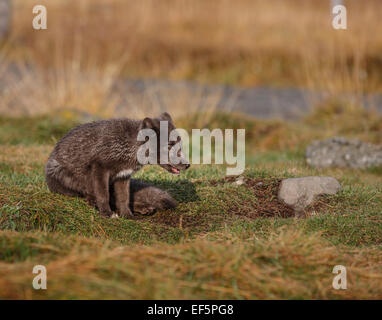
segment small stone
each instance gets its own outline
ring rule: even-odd
[[[241,185],[245,183],[244,177],[242,176],[240,176],[237,180],[236,178],[235,184],[237,185]]]
[[[306,151],[306,160],[308,164],[316,168],[333,167],[366,168],[377,167],[382,166],[382,146],[368,143],[357,140],[356,139],[352,140],[341,137],[336,137],[327,140],[313,141],[308,147]]]
[[[340,184],[335,178],[329,177],[325,177],[311,176],[313,177],[294,178],[284,179],[281,183],[278,195],[279,199],[286,203],[288,205],[292,207],[297,213],[301,212],[308,206],[313,203],[317,196],[322,195],[333,195],[337,193],[341,188]]]

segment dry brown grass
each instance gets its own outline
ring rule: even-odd
[[[30,60],[44,66],[52,67],[61,59],[72,61],[84,66],[122,63],[122,68],[130,75],[177,78],[194,78],[202,80],[252,85],[269,83],[326,87],[332,91],[346,90],[361,92],[365,90],[380,90],[382,81],[380,74],[382,63],[380,55],[382,48],[382,38],[376,36],[382,25],[379,15],[382,5],[379,0],[347,0],[348,16],[348,31],[335,31],[331,26],[331,17],[328,1],[284,0],[263,1],[259,0],[219,1],[198,1],[109,0],[76,0],[39,1],[48,8],[48,31],[34,31],[31,27],[31,9],[35,2],[30,0],[16,0],[13,27],[9,47],[12,56]]]
[[[151,299],[192,299],[196,298],[221,299],[287,298],[320,299],[338,298],[351,299],[382,299],[381,252],[373,249],[342,249],[328,244],[317,234],[307,236],[296,230],[283,230],[265,239],[239,239],[227,233],[213,233],[194,241],[170,246],[164,245],[125,247],[117,247],[109,243],[103,243],[92,240],[78,239],[77,245],[71,250],[72,241],[69,237],[60,242],[57,236],[44,234],[24,234],[24,247],[20,247],[20,233],[1,232],[2,237],[8,244],[8,248],[15,251],[32,247],[35,255],[26,260],[12,263],[0,262],[0,285],[3,289],[0,294],[1,298],[24,299],[50,298]],[[34,290],[31,285],[33,265],[44,263],[48,271],[48,290]],[[333,290],[332,285],[332,269],[337,263],[347,267],[348,290]]]
[[[74,62],[66,62],[62,61],[63,65],[58,65],[50,71],[36,69],[32,70],[23,64],[17,64],[21,74],[21,78],[7,78],[8,89],[0,94],[0,109],[3,114],[14,115],[25,115],[42,114],[54,111],[60,111],[66,115],[69,110],[84,113],[94,114],[103,117],[109,117],[113,115],[116,106],[120,98],[113,94],[111,88],[114,81],[118,75],[118,68],[114,67],[110,65],[101,67],[95,65],[88,69],[82,68]]]
[[[13,172],[18,173],[27,173],[34,167],[35,167],[41,163],[45,163],[46,162],[51,151],[51,147],[46,145],[42,146],[12,146],[2,145],[0,155],[0,163],[6,163],[12,168]]]
[[[378,14],[382,8],[382,4],[376,0],[357,1],[348,0],[348,31],[336,31],[332,29],[329,8],[327,1],[277,0],[202,1],[174,0],[157,1],[87,0],[77,1],[73,0],[39,1],[48,9],[48,30],[38,31],[31,29],[32,9],[36,2],[30,0],[15,0],[12,31],[6,43],[1,48],[0,78],[7,61],[16,62],[21,70],[22,78],[14,80],[12,85],[0,95],[0,111],[7,114],[31,114],[70,109],[105,117],[114,116],[115,108],[123,97],[112,90],[113,82],[120,77],[160,77],[246,85],[261,85],[266,84],[308,87],[327,91],[330,96],[343,92],[350,92],[360,95],[366,92],[382,91],[381,62],[382,39],[375,34],[382,28]],[[194,92],[186,87],[175,90],[162,91],[159,99],[154,89],[145,93],[144,101],[129,97],[126,116],[135,117],[157,113],[166,109],[175,115],[190,111],[194,113],[205,99],[203,92]],[[219,92],[207,97],[209,108],[213,111],[220,97]],[[29,73],[29,64],[38,72]],[[235,104],[234,96],[231,105]]]
[[[200,118],[205,122],[213,117],[217,106],[223,95],[223,89],[207,93],[200,86],[196,89],[190,87],[186,84],[179,83],[177,88],[152,86],[146,89],[143,94],[116,90],[115,85],[120,76],[119,68],[107,66],[93,66],[85,70],[72,61],[47,72],[43,69],[29,69],[19,64],[18,69],[21,73],[21,77],[7,78],[7,89],[0,93],[0,114],[10,116],[29,116],[49,114],[53,114],[67,120],[88,120],[95,118],[127,117],[140,119],[146,116],[156,116],[165,111],[169,112],[174,118],[189,116],[196,113],[200,113]],[[231,95],[231,103],[227,100],[226,105],[234,108],[235,95]],[[117,106],[124,106],[117,111],[116,111]]]

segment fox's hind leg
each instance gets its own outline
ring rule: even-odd
[[[74,197],[75,196],[81,196],[81,193],[69,187],[74,184],[72,182],[72,178],[68,172],[60,166],[56,160],[50,158],[45,168],[45,174],[46,182],[50,191],[52,192]]]
[[[73,197],[78,196],[83,196],[78,192],[67,188],[54,178],[49,176],[47,176],[46,179],[47,184],[50,191],[56,193],[62,194],[64,195]]]

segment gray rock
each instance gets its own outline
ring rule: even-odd
[[[245,180],[243,176],[240,176],[240,177],[236,179],[235,184],[237,185],[241,185],[245,183]]]
[[[294,178],[284,179],[281,183],[278,195],[279,199],[283,201],[288,205],[294,208],[297,213],[301,212],[308,206],[313,203],[317,196],[322,195],[333,195],[337,193],[341,188],[340,184],[335,178],[329,177],[325,177],[311,176],[313,177]]]
[[[336,137],[327,140],[315,141],[310,145],[308,147],[306,151],[306,160],[308,164],[316,168],[335,167],[364,168],[377,167],[382,166],[382,146],[368,143],[357,140],[352,140],[341,137]]]

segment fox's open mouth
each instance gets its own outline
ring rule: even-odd
[[[176,168],[171,166],[170,168],[171,172],[170,170],[171,173],[176,175],[180,174],[180,170]]]
[[[170,164],[165,164],[160,166],[162,166],[162,168],[163,168],[170,173],[174,175],[179,175],[182,170],[184,170],[186,169],[190,166],[188,164],[185,168],[185,169],[183,169],[183,167],[178,168]]]

